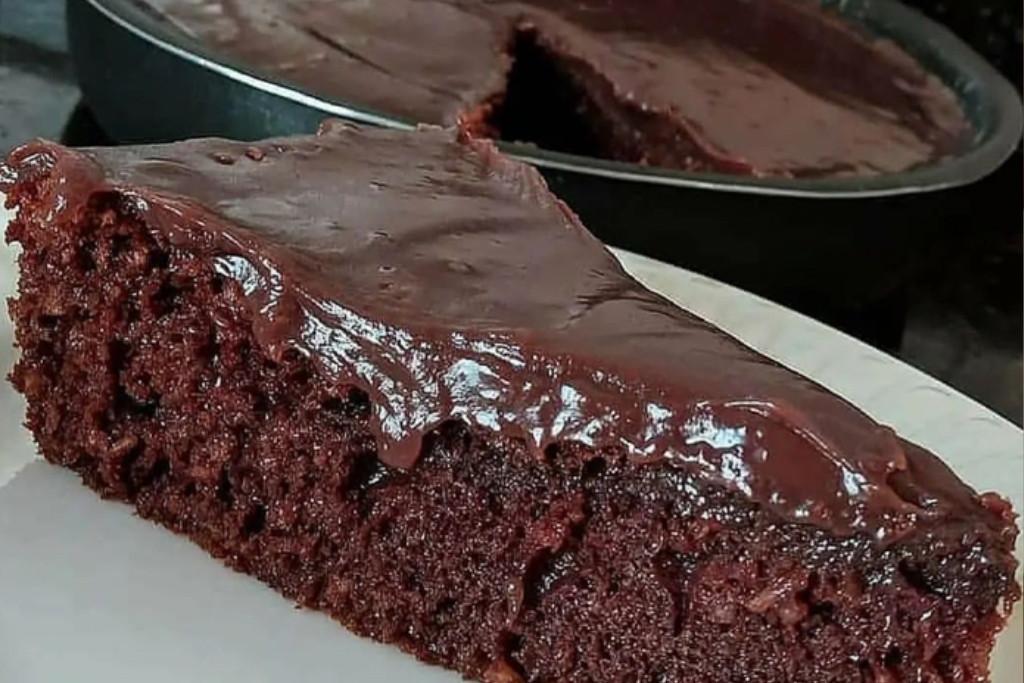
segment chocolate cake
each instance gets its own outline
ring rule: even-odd
[[[188,536],[222,561],[360,633],[487,683],[552,682],[985,682],[992,641],[1017,599],[1014,514],[998,495],[975,493],[932,454],[900,438],[846,402],[642,287],[546,188],[536,171],[501,156],[490,144],[438,129],[404,133],[326,125],[321,134],[248,144],[211,139],[150,147],[73,150],[37,141],[14,151],[0,171],[0,185],[17,214],[6,237],[21,246],[19,298],[9,304],[21,356],[11,380],[28,402],[27,424],[48,461],[70,468],[101,495],[133,504],[140,515]]]
[[[773,176],[866,175],[897,172],[942,159],[968,145],[972,134],[954,94],[893,43],[873,37],[810,0],[373,0],[134,0],[154,16],[195,40],[256,70],[320,96],[410,122],[451,125],[462,119],[479,135],[528,142],[559,151],[679,169]]]

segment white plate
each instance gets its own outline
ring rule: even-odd
[[[22,402],[4,382],[0,396],[0,683],[134,683],[331,682],[363,683],[407,680],[456,683],[458,676],[421,664],[393,650],[353,636],[322,616],[298,610],[256,582],[226,570],[189,543],[132,516],[128,507],[99,501],[69,474],[33,459],[33,448],[21,424]],[[1015,509],[1024,511],[1024,439],[1020,430],[973,401],[900,362],[814,321],[728,286],[643,257],[621,253],[625,266],[645,284],[723,327],[752,346],[828,386],[907,437],[941,453],[962,477],[981,490],[998,490],[1012,499]],[[1021,608],[1001,638],[992,664],[994,683],[1020,683],[1024,678]],[[12,361],[10,320],[0,314],[0,366],[6,371]],[[0,257],[0,297],[13,293],[14,273],[9,250]]]

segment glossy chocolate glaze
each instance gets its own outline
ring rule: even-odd
[[[39,201],[53,209],[44,219],[69,223],[97,198],[112,197],[146,223],[158,238],[209,260],[210,267],[239,285],[263,350],[274,359],[291,348],[307,355],[342,390],[353,385],[369,394],[381,460],[394,467],[414,468],[424,435],[448,420],[461,420],[494,437],[522,439],[539,459],[552,444],[574,442],[627,458],[638,466],[657,462],[701,473],[792,520],[820,525],[842,533],[864,532],[885,543],[923,525],[964,521],[999,528],[1003,523],[935,457],[913,446],[815,383],[775,363],[640,285],[546,188],[536,171],[503,157],[488,143],[457,138],[455,133],[434,129],[411,133],[364,131],[328,123],[320,135],[272,140],[254,145],[207,139],[162,146],[73,151],[42,141],[14,151],[0,174],[0,189],[38,182]]]
[[[511,61],[508,51],[517,30],[532,29],[546,48],[610,85],[623,106],[669,119],[712,169],[763,175],[856,175],[896,172],[949,155],[966,145],[970,132],[954,95],[893,43],[872,39],[810,0],[518,0],[134,0],[195,39],[319,95],[420,123],[452,124],[468,110],[503,91]]]

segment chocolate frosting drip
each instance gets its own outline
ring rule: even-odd
[[[954,95],[892,42],[873,39],[809,0],[350,0],[134,0],[164,22],[242,62],[317,94],[418,123],[451,125],[468,110],[503,91],[512,61],[508,51],[516,31],[529,26],[549,48],[597,73],[624,103],[674,120],[690,143],[717,169],[764,175],[859,175],[896,172],[952,154],[965,145],[971,134]]]
[[[160,146],[72,151],[48,142],[34,142],[14,152],[0,173],[0,190],[36,181],[48,215],[23,216],[23,220],[71,220],[96,198],[113,197],[171,244],[208,260],[211,269],[238,283],[251,313],[256,340],[272,359],[292,349],[307,355],[340,390],[351,385],[369,393],[381,460],[397,468],[414,468],[424,435],[449,420],[461,420],[480,430],[524,441],[539,458],[552,443],[573,442],[622,454],[637,466],[654,463],[695,471],[793,520],[890,541],[923,523],[990,517],[946,467],[815,383],[775,363],[640,285],[546,188],[536,171],[499,155],[492,146],[437,129],[408,133],[365,131],[329,123],[319,136],[287,138],[249,145],[215,139]]]

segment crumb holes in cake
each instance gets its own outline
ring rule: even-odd
[[[696,565],[695,558],[671,549],[663,549],[652,558],[652,566],[655,577],[669,595],[672,603],[673,611],[673,634],[678,637],[682,632],[689,605],[689,596],[693,573]]]
[[[538,608],[546,589],[550,587],[549,579],[551,574],[551,570],[555,557],[550,549],[541,549],[528,560],[521,579],[521,593],[519,609],[532,611]]]
[[[110,260],[113,261],[122,256],[132,248],[132,241],[130,236],[126,234],[116,234],[110,239],[109,254]]]
[[[335,418],[340,422],[345,422],[351,417],[355,407],[348,399],[336,396],[331,396],[321,401],[320,406],[321,410],[329,416]]]
[[[117,416],[131,415],[137,418],[146,419],[151,419],[155,417],[160,403],[160,395],[155,393],[144,399],[136,398],[126,385],[119,384],[114,390],[112,409]]]
[[[521,609],[532,611],[539,608],[543,599],[555,586],[567,581],[575,584],[586,579],[580,576],[574,576],[577,569],[576,556],[572,550],[566,549],[555,551],[543,548],[531,557],[522,576],[522,598]]]
[[[368,393],[356,387],[349,387],[347,394],[347,398],[350,414],[360,419],[368,419],[370,415],[370,401]]]
[[[207,364],[212,364],[216,362],[220,354],[220,347],[215,330],[210,329],[201,343],[196,346],[195,357]]]
[[[592,481],[601,477],[607,471],[607,461],[602,457],[599,456],[588,459],[583,465],[582,470],[582,479],[585,481]]]
[[[512,659],[514,664],[519,663],[514,661],[517,654],[522,651],[525,644],[525,639],[520,633],[507,633],[505,640],[505,651],[510,659]]]
[[[380,520],[371,526],[372,529],[380,539],[385,540],[389,539],[393,530],[393,522],[389,519],[385,518]]]
[[[247,536],[253,536],[262,532],[265,528],[267,511],[264,505],[257,503],[247,512],[243,521],[242,532]]]
[[[223,277],[219,275],[214,275],[210,280],[210,290],[216,295],[221,295],[224,291],[225,286],[225,282]]]
[[[432,618],[433,623],[438,626],[443,627],[451,623],[455,614],[455,609],[458,603],[455,599],[450,598],[446,598],[439,601],[434,608]]]
[[[80,246],[76,251],[76,262],[79,269],[84,272],[88,273],[96,269],[95,247],[95,243],[90,241]]]
[[[162,317],[173,313],[180,308],[182,296],[182,290],[171,282],[170,278],[163,281],[157,291],[150,299],[150,304],[157,316]],[[180,343],[181,335],[175,335],[178,340],[176,343]]]
[[[138,301],[134,298],[123,300],[120,307],[122,319],[129,325],[138,322],[142,317],[142,313]]]
[[[350,493],[361,494],[374,487],[378,486],[386,481],[389,472],[386,467],[372,451],[355,456],[346,483],[346,490]]]
[[[40,340],[36,345],[36,351],[39,355],[39,357],[48,358],[53,358],[56,352],[56,348],[54,343],[50,341],[44,341]],[[42,374],[37,376],[42,377]]]
[[[167,251],[156,249],[149,251],[148,258],[148,266],[152,269],[163,270],[169,268],[170,264],[170,255]]]
[[[37,326],[41,329],[48,330],[52,330],[56,328],[60,320],[59,316],[47,314],[42,314],[37,317]]]
[[[574,542],[581,542],[586,534],[589,515],[593,513],[589,509],[589,501],[583,503],[585,517],[578,521],[570,523],[567,539]]]
[[[939,595],[939,590],[938,592],[921,569],[915,566],[907,560],[901,560],[898,564],[898,571],[908,585],[923,595]]]
[[[150,390],[152,392],[143,398],[132,399],[132,412],[138,417],[152,420],[153,418],[157,417],[157,412],[160,408],[161,395],[155,391]]]
[[[147,474],[140,479],[140,487],[147,487],[155,485],[169,475],[170,471],[170,466],[169,461],[165,458],[160,458],[153,462]]]
[[[129,434],[121,437],[112,443],[100,459],[100,468],[107,472],[108,481],[124,487],[126,491],[131,491],[133,483],[133,468],[135,463],[139,458],[142,452],[142,442],[137,436]]]
[[[765,578],[768,573],[768,565],[764,559],[756,559],[754,562],[754,574],[757,578],[761,579]]]
[[[471,452],[475,445],[475,438],[472,431],[463,420],[455,419],[442,423],[439,428],[430,433],[429,440],[425,441],[421,454],[443,468],[448,469],[461,467],[467,454]],[[499,449],[504,451],[506,446],[503,442]]]
[[[265,392],[257,391],[251,392],[252,410],[258,418],[264,418],[270,413],[272,406],[272,402]]]
[[[893,646],[888,649],[883,657],[882,662],[883,666],[887,669],[894,670],[903,662],[903,652],[899,647]]]
[[[121,339],[116,339],[106,346],[106,355],[111,372],[116,375],[120,375],[128,365],[128,357],[131,353],[131,344]]]
[[[558,462],[561,451],[561,445],[557,443],[553,443],[546,446],[543,452],[543,459],[545,464],[549,466],[553,466]]]
[[[504,515],[504,506],[500,498],[493,491],[489,491],[485,494],[487,509],[491,517],[500,518]]]
[[[404,574],[402,584],[405,591],[417,594],[421,596],[425,593],[421,577],[417,572],[409,571]]]
[[[813,601],[806,597],[803,591],[797,597],[801,597],[808,606],[808,617],[813,618],[815,617],[824,622],[831,623],[835,620],[836,607],[832,602],[826,601]]]
[[[216,491],[216,496],[218,500],[228,506],[232,505],[234,501],[233,485],[230,480],[229,472],[227,467],[223,467],[219,475],[218,484]]]

